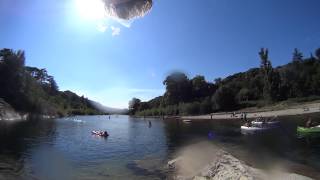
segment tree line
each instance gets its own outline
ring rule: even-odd
[[[94,114],[101,114],[101,112],[92,105],[90,100],[82,96],[81,97],[70,91],[60,91],[54,77],[49,75],[45,69],[39,69],[35,67],[31,67],[25,66],[25,52],[21,50],[15,51],[11,49],[0,49],[0,98],[1,98],[8,103],[16,110],[23,113],[29,113],[49,115],[57,115],[62,116],[71,115]]]
[[[277,67],[273,67],[269,55],[269,50],[263,47],[258,53],[260,60],[260,67],[247,70],[249,71],[234,74],[225,78],[218,78],[211,82],[206,81],[204,76],[198,75],[190,79],[186,74],[180,72],[176,72],[169,75],[163,82],[166,88],[164,95],[143,103],[139,98],[133,98],[129,103],[129,110],[131,115],[150,116],[173,115],[190,115],[205,114],[214,112],[235,110],[246,107],[263,106],[282,101],[291,100],[295,101],[302,100],[306,101],[316,99],[320,99],[320,48],[315,51],[315,57],[312,53],[309,57],[304,57],[303,53],[296,49],[293,52],[291,61],[285,65]]]

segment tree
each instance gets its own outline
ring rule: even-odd
[[[261,61],[261,66],[260,64],[261,70],[261,71],[263,78],[264,85],[263,90],[263,96],[266,101],[271,101],[272,99],[271,93],[272,87],[272,78],[273,68],[270,60],[269,59],[269,53],[268,49],[265,49],[263,47],[259,53]]]
[[[165,100],[167,105],[171,105],[180,103],[181,102],[186,102],[190,99],[191,95],[191,85],[187,76],[183,73],[179,72],[177,72],[170,74],[164,81],[163,83],[166,87]]]
[[[222,83],[222,79],[221,78],[218,78],[214,79],[214,81],[215,85],[220,86]]]
[[[229,110],[233,110],[237,105],[235,98],[235,95],[233,91],[230,87],[226,86],[221,86],[215,93],[212,98],[213,108],[215,110],[221,110],[225,111]]]
[[[315,54],[318,60],[320,60],[320,48],[318,48],[315,52]]]
[[[130,102],[129,100],[129,111],[131,114],[135,114],[137,111],[140,105],[141,101],[141,100],[137,98],[133,98]]]
[[[238,93],[237,97],[239,102],[244,101],[248,101],[250,96],[250,92],[248,88],[242,88]]]
[[[204,76],[196,75],[198,76],[195,76],[192,80],[191,78],[192,88],[192,92],[193,98],[203,98],[209,95],[210,91],[209,93],[209,85],[206,81]]]
[[[56,82],[57,81],[55,81],[53,76],[48,76],[48,81],[50,89],[50,92],[53,94],[59,91],[59,88]]]
[[[293,54],[293,56],[292,61],[295,62],[301,62],[303,59],[303,54],[296,48],[295,47]]]
[[[25,55],[24,51],[18,50],[20,51],[14,51],[10,49],[4,49],[0,50],[1,67],[0,78],[1,78],[0,83],[0,97],[1,97],[15,108],[19,110],[24,109],[22,108],[28,105],[26,101],[27,98],[24,93],[26,90],[25,88],[27,84],[25,79],[24,72]]]

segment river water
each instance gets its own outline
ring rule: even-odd
[[[297,137],[295,130],[305,117],[300,116],[281,119],[283,123],[277,132],[252,136],[242,135],[240,131],[240,122],[231,120],[201,121],[186,123],[176,120],[146,119],[123,116],[100,116],[77,116],[73,117],[45,120],[17,121],[0,121],[0,179],[46,179],[50,180],[61,179],[158,179],[165,179],[167,174],[163,169],[169,159],[182,147],[200,141],[207,141],[223,149],[252,166],[264,169],[279,167],[285,171],[299,173],[320,180],[320,139],[316,137],[308,138]],[[108,130],[110,136],[106,138],[91,136],[91,130]]]

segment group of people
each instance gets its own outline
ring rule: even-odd
[[[253,121],[257,122],[261,122],[261,125],[259,126],[265,127],[263,126],[267,126],[267,122],[271,122],[275,120],[277,117],[277,116],[272,117],[274,118],[268,118],[260,116],[261,117],[259,117]],[[245,122],[245,126],[250,127],[252,126],[252,121],[248,119],[247,120],[246,114],[244,114],[242,120],[243,118]]]
[[[105,137],[109,136],[108,132],[106,131],[92,131],[92,134],[95,135],[103,137]]]
[[[241,112],[240,118],[243,120],[243,119],[246,120],[247,118],[247,113],[245,112]],[[235,112],[234,111],[231,115],[232,119],[233,118],[237,117],[237,113]]]

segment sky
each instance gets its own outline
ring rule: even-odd
[[[143,17],[129,21],[122,21],[101,15],[101,2],[93,0],[0,0],[0,48],[23,49],[26,53],[26,65],[47,69],[49,74],[53,75],[59,86],[60,90],[70,90],[111,107],[126,108],[130,99],[136,97],[145,101],[163,94],[165,90],[163,81],[167,75],[174,71],[183,71],[191,78],[196,75],[204,75],[207,81],[212,81],[219,77],[223,77],[259,66],[258,52],[263,46],[270,49],[270,58],[274,66],[282,65],[289,62],[294,48],[298,48],[307,56],[316,49],[320,47],[320,0],[174,0],[154,0],[152,10]],[[88,1],[85,3],[79,1]]]

